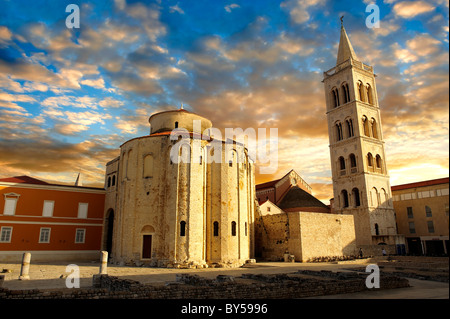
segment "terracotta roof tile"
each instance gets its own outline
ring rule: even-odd
[[[391,188],[392,191],[394,191],[412,188],[422,187],[449,183],[449,178],[447,177],[445,178],[436,179],[430,180],[417,182],[399,185],[393,186]]]

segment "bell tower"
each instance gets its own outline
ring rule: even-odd
[[[399,243],[396,226],[394,209],[391,197],[391,188],[386,163],[386,159],[379,107],[373,67],[362,63],[356,56],[341,19],[340,41],[337,57],[336,66],[325,72],[323,81],[325,90],[333,187],[335,212],[339,214],[352,214],[354,218],[356,239],[357,246],[363,249],[364,254],[380,254],[381,248],[377,244],[385,244],[390,246],[389,253],[396,253],[395,245]]]

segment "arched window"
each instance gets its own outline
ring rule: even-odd
[[[338,168],[341,176],[346,174],[345,159],[341,156],[340,158],[339,156],[338,163]]]
[[[350,153],[349,160],[350,158],[350,163],[351,173],[356,173],[357,171],[356,156],[352,153],[351,155]]]
[[[342,202],[342,207],[345,208],[349,207],[348,194],[346,190],[342,190],[341,194]]]
[[[360,205],[360,197],[358,188],[353,188],[352,192],[353,202],[354,200],[354,205],[355,207],[359,207]]]
[[[359,100],[365,102],[364,90],[364,86],[362,82],[358,80],[357,85],[359,96]]]
[[[144,158],[144,176],[142,177],[147,178],[152,177],[153,173],[153,156],[151,155],[146,155]]]
[[[109,176],[107,182],[107,187],[108,189],[111,185],[111,176]]]
[[[125,179],[126,179],[127,175],[126,176],[127,164],[127,154],[128,153],[124,152],[123,151],[121,160],[122,168],[122,178]]]
[[[380,201],[381,206],[388,206],[389,202],[388,204],[388,196],[386,190],[383,188],[381,188],[380,191]]]
[[[379,235],[379,227],[377,223],[375,223],[375,234],[378,235]]]
[[[353,137],[354,135],[352,119],[348,119],[346,120],[347,132],[347,137]]]
[[[175,128],[178,128],[178,122],[175,122]]]
[[[344,104],[350,102],[349,88],[347,83],[345,83],[340,87],[342,88],[343,96],[343,100]]]
[[[236,222],[234,221],[232,221],[231,226],[231,234],[232,236],[236,236]]]
[[[127,161],[126,176],[128,179],[131,175],[132,160],[131,162],[131,160],[133,151],[130,149],[128,152]]]
[[[339,164],[340,170],[345,170],[345,161],[343,157],[341,157],[343,156],[339,157]]]
[[[369,122],[366,116],[363,116],[362,121],[364,133],[364,135],[369,137],[370,136],[369,127]]]
[[[371,206],[377,206],[379,205],[378,192],[376,188],[374,187],[373,187],[370,192],[370,196]]]
[[[373,101],[373,96],[372,89],[370,85],[370,84],[367,83],[366,85],[366,89],[367,101],[368,103],[373,105],[374,104]]]
[[[339,97],[339,93],[338,89],[334,87],[331,92],[331,96],[333,105],[333,107],[338,107],[340,104]]]
[[[185,236],[186,232],[186,223],[185,221],[181,221],[180,224],[180,236]]]
[[[336,127],[336,131],[337,141],[339,141],[343,140],[343,136],[342,125],[340,122],[337,122],[335,126]]]
[[[372,136],[373,138],[377,138],[378,140],[378,133],[376,120],[373,118],[371,118],[371,126]]]
[[[114,174],[112,177],[112,186],[115,186],[116,178],[116,177]]]
[[[219,236],[219,224],[216,220],[213,224],[213,236]]]
[[[367,155],[367,164],[369,167],[373,167],[373,157],[371,153],[369,152]]]
[[[432,217],[432,211],[430,207],[429,206],[425,206],[426,217]]]
[[[377,170],[381,172],[382,170],[382,161],[380,155],[377,154],[375,158],[376,166]]]

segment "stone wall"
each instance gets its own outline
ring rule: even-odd
[[[357,254],[357,249],[355,243],[355,234],[353,216],[349,215],[343,215],[319,213],[303,212],[284,212],[277,214],[259,216],[256,221],[257,242],[256,244],[263,259],[273,261],[281,261],[286,252],[295,256],[295,261],[305,262],[315,257],[332,256],[351,256]]]
[[[50,290],[10,290],[0,287],[0,299],[108,299],[112,298],[129,299],[286,299],[310,297],[323,295],[359,292],[368,290],[365,284],[367,273],[361,273],[321,271],[311,271],[303,270],[295,273],[270,275],[252,274],[247,274],[237,277],[219,275],[216,279],[208,279],[193,275],[184,274],[178,275],[176,281],[160,285],[141,284],[136,281],[105,275],[93,275],[93,288]],[[380,289],[387,289],[409,287],[408,279],[382,274],[380,278]],[[374,291],[379,290],[372,287]]]

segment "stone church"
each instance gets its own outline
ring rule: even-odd
[[[177,267],[238,266],[253,258],[255,197],[254,164],[243,145],[231,140],[224,141],[212,138],[209,133],[212,123],[207,119],[182,108],[153,114],[149,119],[150,127],[150,135],[131,139],[120,146],[120,156],[106,164],[106,183],[107,187],[105,207],[106,211],[103,244],[113,262],[134,265],[144,264],[161,267]]]

